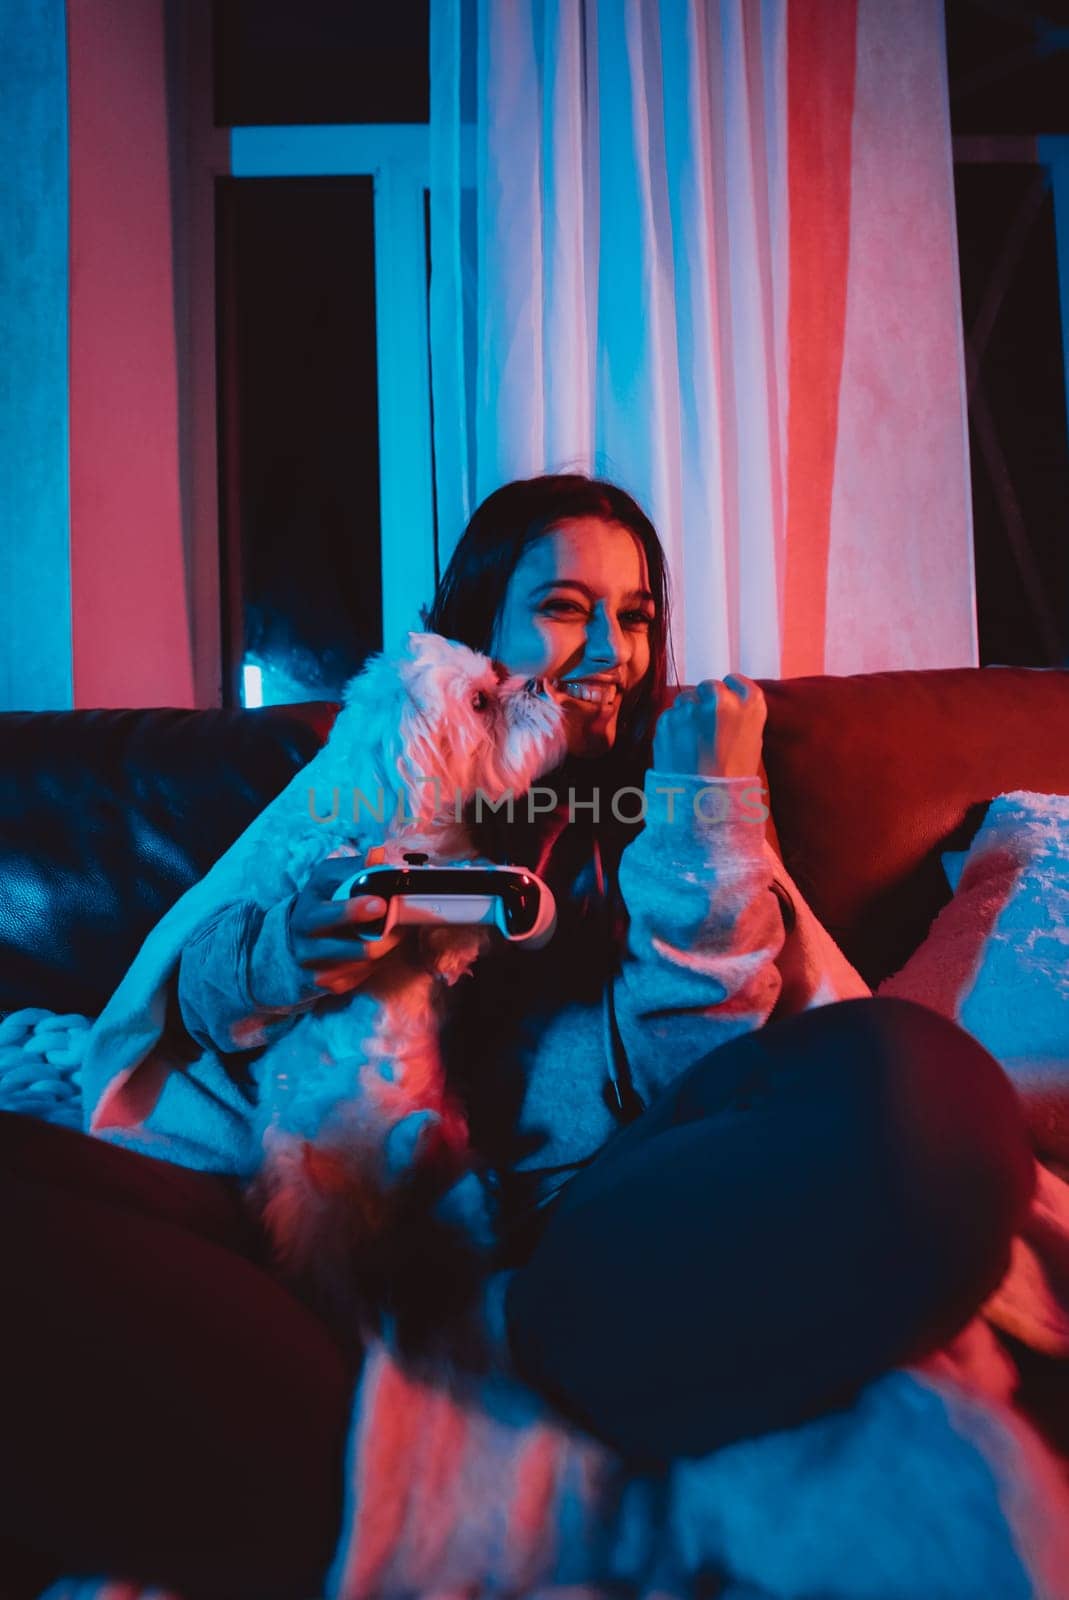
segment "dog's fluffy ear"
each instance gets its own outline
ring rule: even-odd
[[[480,690],[488,703],[497,695],[497,675],[489,658],[466,646],[433,634],[412,633],[396,669],[407,691],[400,710],[402,762],[399,771],[408,788],[413,816],[447,808],[457,791],[470,789],[481,768],[472,764],[491,759],[493,751],[492,719],[473,708],[473,696]]]
[[[343,694],[343,706],[331,731],[330,742],[333,752],[333,771],[350,774],[351,783],[363,789],[369,805],[377,808],[377,791],[381,787],[384,797],[384,821],[394,815],[400,790],[407,790],[404,763],[404,716],[410,701],[397,659],[380,653],[370,657],[361,672],[346,684]]]
[[[526,714],[512,719],[503,706],[498,670],[488,656],[435,634],[410,632],[405,650],[394,656],[375,655],[345,690],[345,706],[332,731],[332,770],[346,770],[366,781],[365,793],[385,792],[389,814],[428,819],[454,810],[456,795],[482,788],[496,793],[518,784],[526,789],[536,774],[552,765],[551,730]]]

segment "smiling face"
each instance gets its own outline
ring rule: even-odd
[[[645,554],[637,537],[624,525],[592,516],[565,521],[530,544],[513,572],[493,636],[492,653],[514,674],[545,679],[548,692],[564,711],[569,755],[586,757],[601,755],[613,747],[621,713],[633,701],[650,665],[650,626],[655,613]]]

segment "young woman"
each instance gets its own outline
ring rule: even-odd
[[[428,625],[545,682],[567,718],[568,758],[544,783],[537,816],[485,824],[484,853],[537,866],[558,895],[559,931],[539,954],[501,946],[458,989],[445,1040],[448,1065],[466,1099],[474,1142],[498,1197],[505,1355],[559,1410],[638,1463],[658,1462],[797,1421],[840,1403],[873,1375],[937,1347],[962,1326],[999,1281],[1032,1192],[1032,1161],[1013,1092],[996,1062],[957,1027],[909,1003],[873,1000],[766,846],[758,780],[765,709],[758,685],[740,676],[704,683],[662,711],[669,620],[663,554],[651,524],[631,498],[609,483],[559,475],[508,484],[477,509],[442,581]],[[189,1600],[296,1600],[319,1585],[340,1526],[342,1456],[357,1365],[271,1277],[229,1180],[20,1119],[1,1119],[8,1298],[21,1312],[7,1324],[2,1570],[23,1575],[7,1592],[33,1594],[50,1572],[109,1571],[175,1588]],[[400,940],[353,941],[354,925],[376,913],[365,901],[331,902],[346,863],[325,861],[302,893],[267,915],[242,903],[228,908],[185,950],[176,990],[184,1029],[206,1057],[232,1050],[232,1024],[259,1006],[275,1020],[313,995],[356,987],[375,961],[396,959]]]

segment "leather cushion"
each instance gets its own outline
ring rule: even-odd
[[[968,847],[993,796],[1016,789],[1069,794],[1069,670],[990,667],[760,680],[768,705],[764,759],[783,859],[815,912],[872,987],[904,963],[950,896],[939,852]]]
[[[185,889],[195,882],[321,745],[336,709],[325,704],[246,711],[116,710],[4,714],[0,719],[4,763],[0,786],[0,1012],[31,1006],[97,1014],[113,991],[152,926]]]

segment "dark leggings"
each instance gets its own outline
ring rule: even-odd
[[[872,1375],[939,1345],[965,1323],[1000,1278],[1032,1190],[1032,1164],[1014,1091],[993,1059],[959,1029],[904,1001],[848,1001],[772,1025],[713,1052],[571,1183],[507,1297],[511,1336],[521,1371],[567,1413],[637,1460],[696,1451],[799,1419],[836,1403]],[[322,1326],[267,1276],[230,1185],[26,1119],[0,1115],[0,1172],[4,1298],[0,1368],[0,1597],[23,1600],[61,1572],[101,1572],[175,1587],[191,1600],[304,1600],[318,1592],[340,1524],[344,1445],[354,1375]]]
[[[959,1027],[910,1001],[863,998],[812,1010],[739,1038],[702,1059],[567,1187],[529,1261],[512,1281],[506,1302],[511,1346],[521,1374],[575,1420],[634,1460],[656,1462],[791,1425],[847,1402],[866,1380],[933,1351],[960,1330],[1001,1280],[1034,1188],[1034,1166],[1016,1093],[996,1060]]]

